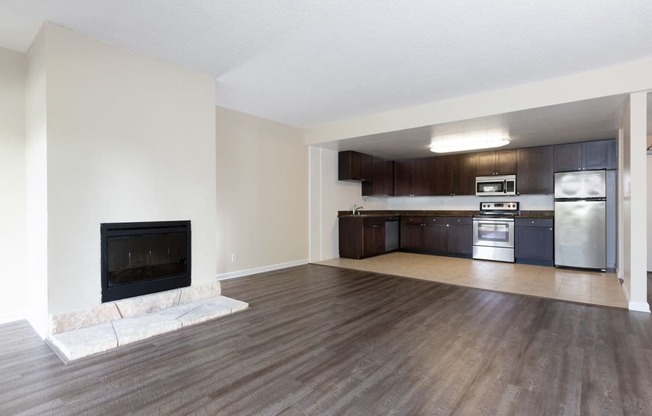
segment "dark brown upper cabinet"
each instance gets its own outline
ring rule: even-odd
[[[373,160],[372,156],[353,151],[343,151],[338,153],[338,180],[363,181],[371,181],[373,173]]]
[[[380,158],[372,157],[372,174],[370,182],[362,182],[362,196],[394,196],[394,161],[386,161]]]
[[[435,195],[471,195],[475,194],[475,172],[476,154],[460,154],[458,155],[448,155],[436,157],[434,162],[435,186]]]
[[[476,176],[485,176],[509,174],[516,174],[516,158],[517,160],[516,150],[501,150],[503,151],[498,151],[477,153],[476,170]]]
[[[400,160],[394,161],[394,196],[428,196],[435,195],[435,182],[434,173],[435,167],[434,158],[429,158]]]
[[[458,160],[456,155],[447,155],[445,156],[440,156],[435,158],[434,165],[434,176],[435,182],[434,187],[435,195],[454,195],[455,189],[455,180]]]
[[[460,154],[456,156],[457,160],[457,167],[455,175],[454,195],[475,195],[475,187],[476,167],[477,155],[473,153],[467,154]]]
[[[517,190],[519,194],[553,194],[553,146],[543,146],[541,147],[534,147],[517,149]]]
[[[553,149],[553,168],[554,172],[601,169],[617,169],[617,147],[616,140],[611,139],[609,140],[603,140],[569,144],[555,145]]]

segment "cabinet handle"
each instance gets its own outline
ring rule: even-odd
[[[549,228],[550,231],[553,231],[553,228]]]
[[[447,224],[445,225],[448,227],[451,225]]]
[[[377,225],[372,225],[372,228],[376,228],[379,226]]]
[[[536,221],[531,221],[531,224],[534,224],[535,222]]]

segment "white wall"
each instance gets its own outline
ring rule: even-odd
[[[308,255],[308,151],[303,142],[303,130],[231,110],[217,107],[215,111],[217,154],[217,268],[219,277],[226,278],[298,264],[306,264]],[[233,263],[231,257],[234,253],[238,259]]]
[[[28,51],[28,66],[25,98],[26,152],[26,198],[27,240],[27,278],[25,283],[28,293],[29,322],[42,337],[46,334],[48,327],[47,317],[48,311],[47,260],[47,126],[46,67],[46,41],[44,32],[40,32]]]
[[[620,208],[619,227],[621,231],[621,245],[619,253],[623,261],[619,262],[619,274],[624,280],[623,287],[628,298],[629,309],[650,312],[647,296],[647,182],[646,151],[647,132],[647,111],[646,106],[647,94],[643,92],[631,94],[623,119],[622,128],[622,138],[620,145],[621,156],[620,165]]]
[[[647,159],[647,212],[648,216],[647,229],[647,271],[652,273],[652,219],[652,198],[652,155],[648,155],[646,159]]]
[[[0,293],[0,323],[27,317],[27,302],[25,281],[28,276],[25,269],[26,259],[26,218],[25,209],[26,205],[25,150],[25,92],[27,57],[19,53],[0,48],[0,194],[3,198],[0,207],[0,262],[3,266],[0,280],[3,289]]]
[[[100,222],[156,221],[190,219],[192,224],[192,285],[214,281],[216,277],[216,229],[214,81],[211,77],[178,68],[90,38],[47,23],[42,30],[45,38],[47,108],[47,280],[49,313],[58,313],[100,304]]]

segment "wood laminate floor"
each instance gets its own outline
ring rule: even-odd
[[[250,302],[251,308],[234,315],[170,333],[64,366],[25,322],[0,325],[0,415],[165,415],[169,414],[228,415],[649,415],[652,409],[652,314],[476,289],[427,281],[317,265],[307,265],[222,282],[224,295]]]
[[[360,260],[337,258],[319,262],[318,264],[362,270],[415,278],[470,287],[556,299],[599,305],[627,308],[628,304],[619,280],[615,273],[540,266],[419,254],[398,252],[383,255]]]

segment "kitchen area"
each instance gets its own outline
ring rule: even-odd
[[[338,153],[338,181],[359,182],[364,202],[374,206],[381,200],[388,209],[366,209],[359,205],[338,212],[338,241],[339,257],[321,263],[513,293],[626,308],[627,304],[616,275],[616,224],[617,144],[615,138],[504,150],[467,152],[404,160],[387,160],[353,151],[343,151]]]

